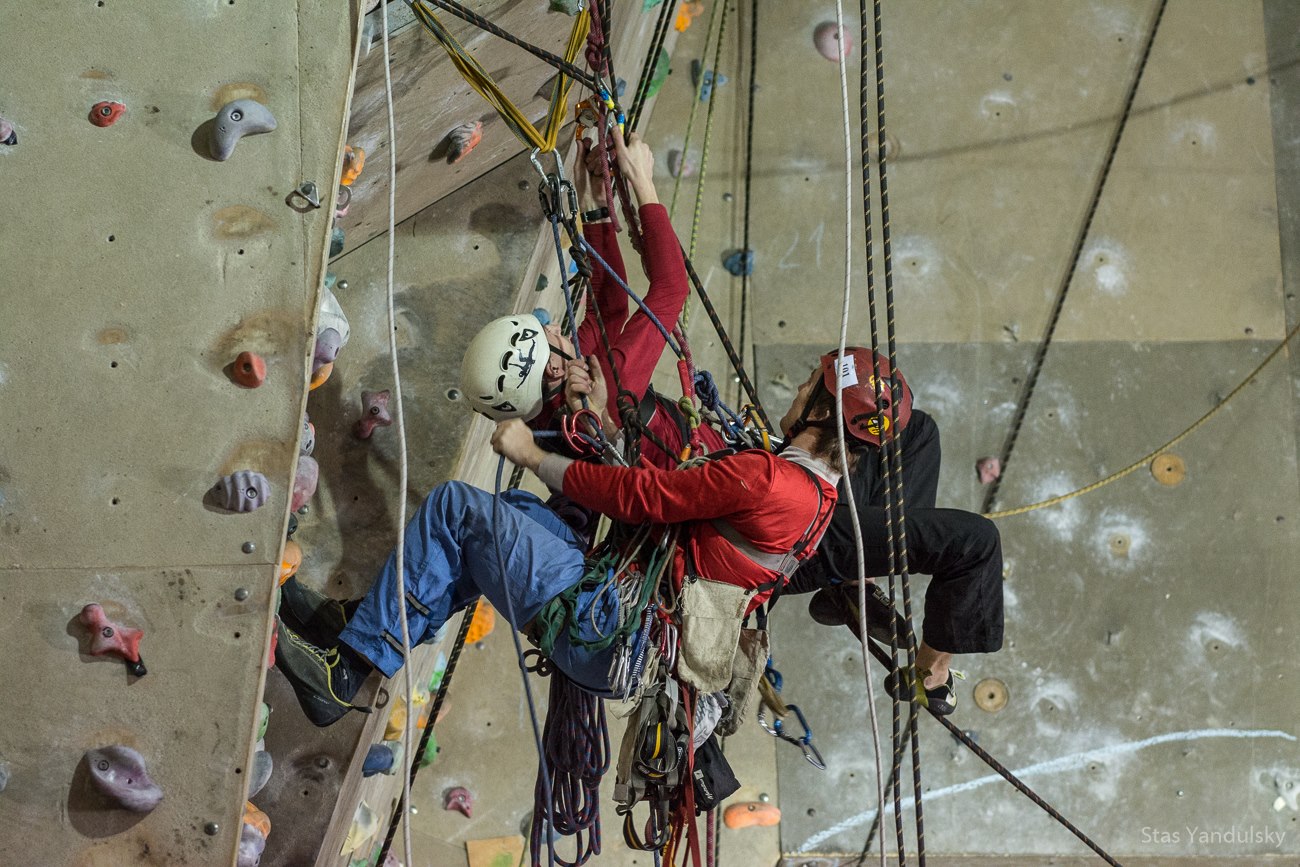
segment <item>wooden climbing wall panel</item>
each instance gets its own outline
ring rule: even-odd
[[[16,659],[0,691],[0,759],[12,774],[0,795],[0,863],[66,865],[233,865],[268,647],[272,605],[307,382],[307,366],[348,105],[358,16],[343,4],[305,0],[292,4],[223,0],[165,5],[56,0],[0,10],[0,115],[12,125],[17,143],[0,146],[7,223],[0,232],[0,437],[0,621]],[[116,744],[138,750],[164,798],[148,815],[117,808],[89,785],[85,750]],[[144,629],[140,652],[149,673],[135,679],[116,658],[89,656],[90,639],[76,617],[92,601],[123,626]],[[227,162],[209,157],[210,123],[224,103],[250,97],[270,107],[277,129],[239,141]],[[229,514],[205,504],[205,494],[224,473],[259,470],[271,483],[268,502],[252,514]],[[245,349],[265,357],[267,381],[255,391],[236,386],[223,370]],[[315,210],[290,195],[305,180],[317,183],[325,207]],[[118,112],[93,108],[103,101],[126,107],[110,126],[90,122]]]

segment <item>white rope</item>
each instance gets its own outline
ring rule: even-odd
[[[406,588],[404,572],[404,553],[407,503],[408,459],[400,373],[397,348],[394,298],[397,150],[390,53],[387,1],[380,2],[386,108],[387,112],[389,165],[386,284],[390,353],[396,403],[395,417],[399,450],[398,534],[396,550],[396,569],[397,605],[404,656],[403,674],[407,703],[403,732],[404,755],[402,801],[405,806],[402,818],[405,865],[413,865],[411,831],[409,821],[411,805],[411,783],[407,765],[418,760],[413,751],[413,722],[417,714],[411,666],[411,644],[406,607]]]
[[[846,180],[845,211],[845,252],[843,300],[837,362],[836,412],[838,445],[842,468],[845,472],[845,489],[848,507],[853,520],[854,541],[857,559],[859,635],[867,688],[867,699],[876,769],[877,802],[884,808],[884,786],[882,757],[871,667],[866,617],[866,583],[864,541],[852,483],[849,478],[849,463],[845,429],[842,387],[838,383],[846,349],[852,289],[853,214],[855,202],[854,164],[849,102],[842,0],[836,0],[836,20],[840,44],[838,65],[842,103]],[[880,866],[885,866],[884,830],[881,822]],[[867,160],[870,156],[863,152],[862,159]]]

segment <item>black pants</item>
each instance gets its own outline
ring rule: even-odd
[[[914,411],[902,438],[903,497],[909,572],[933,576],[926,593],[922,632],[924,641],[935,650],[957,654],[997,651],[1003,639],[1002,556],[999,532],[991,521],[968,511],[935,508],[941,454],[939,432],[934,420],[922,411]],[[802,593],[854,579],[858,573],[851,513],[841,480],[839,503],[817,553],[796,572],[783,593]],[[887,576],[890,571],[884,483],[879,450],[869,449],[861,458],[851,477],[864,540],[865,570],[868,577]]]

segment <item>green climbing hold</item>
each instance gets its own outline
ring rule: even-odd
[[[570,16],[576,16],[581,10],[583,4],[583,0],[550,0],[549,7],[549,11],[562,12]]]
[[[664,0],[644,0],[643,7],[643,11],[648,11],[652,9],[661,4]]]
[[[652,74],[646,95],[647,99],[655,96],[663,86],[669,74],[670,68],[670,57],[667,51],[661,49]]]
[[[270,707],[263,701],[260,706],[258,735],[257,740],[264,739],[269,723]]]
[[[427,768],[432,764],[439,750],[435,732],[430,732],[429,741],[423,753],[419,759],[419,764],[421,768]]]

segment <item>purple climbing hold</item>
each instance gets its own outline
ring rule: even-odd
[[[266,838],[259,828],[245,821],[242,828],[238,850],[237,867],[258,867],[262,855],[266,845]]]
[[[242,470],[223,477],[211,490],[219,507],[232,512],[251,512],[263,506],[269,498],[270,492],[269,482],[261,472]]]
[[[296,512],[315,494],[319,479],[319,465],[312,456],[302,455],[299,459],[294,482],[290,511]]]
[[[305,456],[313,453],[316,440],[315,429],[308,416],[304,413],[300,443],[300,454]]]
[[[113,745],[87,751],[85,755],[93,783],[103,794],[123,808],[136,812],[147,813],[152,811],[163,798],[162,789],[149,777],[142,754],[131,748],[123,745]]]
[[[847,57],[853,51],[853,41],[852,36],[846,28],[842,31],[835,22],[827,21],[817,26],[813,34],[813,43],[819,53],[828,61],[837,62],[843,57]]]
[[[313,366],[313,374],[326,364],[332,363],[336,359],[343,344],[342,336],[335,328],[325,328],[317,334],[315,346]]]
[[[17,145],[18,141],[13,125],[3,117],[0,117],[0,144],[11,146]]]
[[[237,142],[246,135],[271,132],[276,129],[276,121],[269,108],[254,100],[245,98],[232,101],[223,106],[214,119],[209,140],[209,151],[214,160],[225,161],[232,156]]]
[[[362,415],[355,426],[355,435],[361,439],[370,439],[376,426],[390,426],[393,420],[388,408],[391,392],[386,390],[378,392],[363,391],[361,396],[362,408]]]

